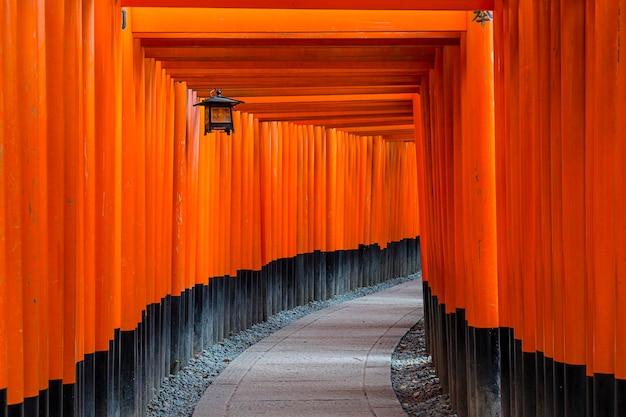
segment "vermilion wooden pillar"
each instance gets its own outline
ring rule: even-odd
[[[585,16],[585,7],[583,3],[570,3],[562,0],[560,4],[561,18],[561,109],[562,145],[561,151],[562,163],[562,188],[563,260],[564,283],[563,298],[563,356],[565,388],[564,397],[564,411],[566,415],[582,415],[586,412],[585,375],[587,330],[589,327],[587,305],[587,292],[585,220],[585,104],[585,78],[586,66],[584,61],[585,33],[580,28],[584,26]]]
[[[586,79],[585,172],[586,232],[586,253],[589,294],[592,298],[589,311],[592,323],[587,341],[588,349],[587,375],[593,376],[593,416],[613,415],[615,411],[615,394],[614,389],[616,346],[616,262],[615,241],[616,215],[614,201],[611,197],[615,191],[615,160],[617,143],[623,139],[616,136],[617,120],[624,115],[618,115],[615,90],[617,83],[617,66],[620,59],[617,33],[619,33],[618,18],[620,11],[618,1],[608,1],[587,2],[587,33],[585,53]]]
[[[493,23],[487,22],[483,25],[472,21],[474,14],[468,11],[468,26],[466,44],[466,75],[461,81],[467,83],[467,96],[463,97],[464,124],[463,128],[464,138],[470,141],[469,156],[470,165],[464,168],[463,176],[469,187],[469,206],[471,222],[470,235],[465,237],[468,241],[471,272],[469,283],[474,288],[468,293],[473,307],[473,314],[468,316],[468,343],[476,361],[474,374],[470,373],[469,378],[475,381],[475,395],[469,405],[469,415],[483,416],[500,414],[500,379],[498,337],[499,318],[498,295],[496,222],[496,171],[495,166],[494,105]]]

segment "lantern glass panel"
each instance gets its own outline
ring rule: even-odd
[[[210,111],[211,123],[232,123],[231,107],[210,107]]]

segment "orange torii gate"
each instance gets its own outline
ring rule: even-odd
[[[626,366],[624,291],[626,248],[624,73],[620,52],[623,18],[618,1],[586,1],[575,5],[562,1],[384,1],[353,0],[217,1],[204,10],[205,1],[15,1],[0,3],[0,48],[3,57],[0,83],[0,415],[97,415],[142,413],[151,389],[200,348],[283,309],[417,270],[423,266],[429,346],[443,384],[460,415],[554,416],[618,416],[624,414]],[[208,95],[217,80],[246,101],[235,114],[236,134],[201,135],[202,119],[192,105]]]

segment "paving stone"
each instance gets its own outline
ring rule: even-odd
[[[421,281],[414,280],[375,294],[347,302],[331,308],[321,310],[293,323],[265,340],[264,348],[247,351],[240,367],[238,356],[209,387],[195,413],[194,417],[293,416],[307,417],[358,416],[402,417],[406,416],[391,386],[390,373],[391,354],[401,338],[422,315],[421,304],[415,303],[421,296]],[[225,405],[216,403],[215,409],[208,410],[215,391],[225,382],[238,384]]]

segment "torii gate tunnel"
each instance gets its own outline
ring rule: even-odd
[[[384,0],[36,0],[5,0],[0,9],[0,416],[140,416],[165,375],[178,370],[194,353],[277,312],[423,269],[428,345],[443,386],[460,416],[626,416],[626,66],[620,49],[626,17],[618,0]],[[234,134],[204,133],[202,112],[195,105],[215,88],[237,100]]]

